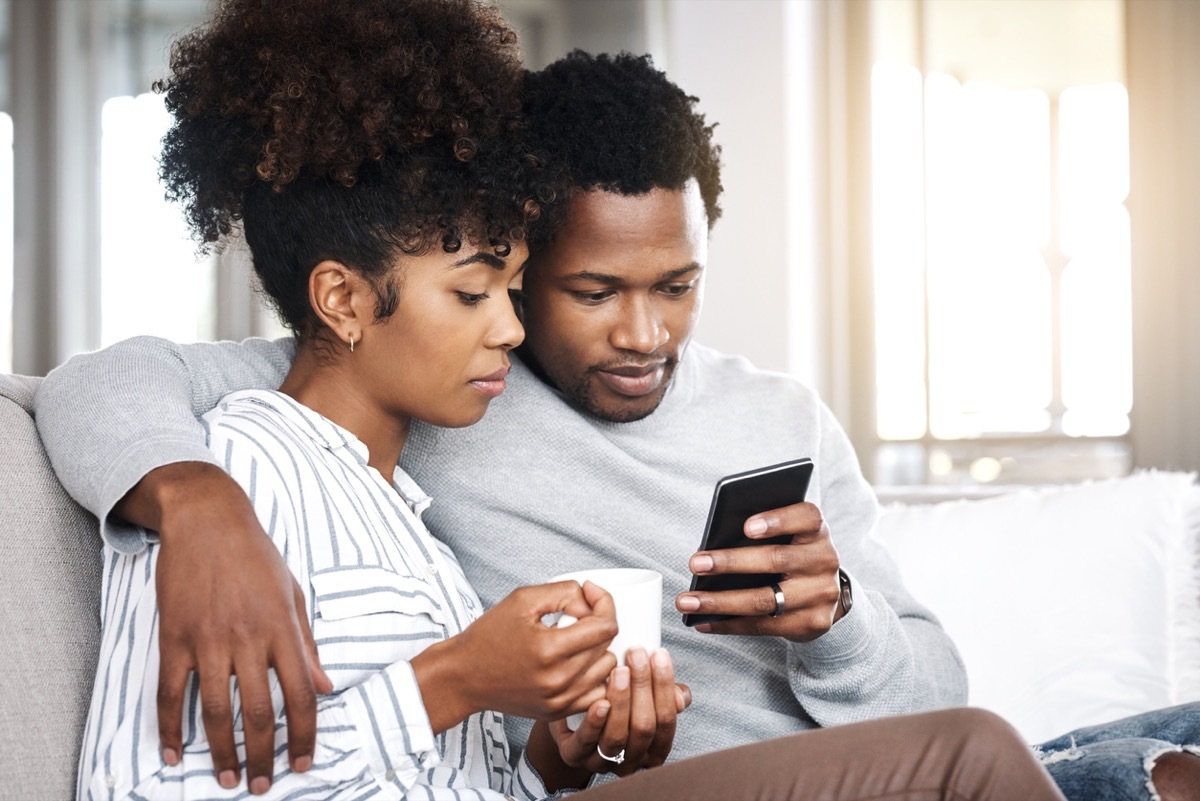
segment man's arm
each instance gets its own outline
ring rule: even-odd
[[[243,490],[216,465],[197,417],[235,389],[277,387],[289,368],[294,346],[290,340],[178,345],[158,338],[138,337],[98,352],[75,357],[47,375],[34,399],[35,419],[50,460],[67,492],[99,518],[104,539],[118,551],[133,552],[142,548],[143,527],[160,532],[162,544],[157,573],[160,622],[159,730],[165,760],[176,765],[182,753],[181,712],[188,676],[195,670],[203,687],[228,687],[228,675],[238,676],[246,704],[271,706],[264,670],[274,667],[282,685],[288,717],[288,752],[296,770],[311,762],[316,732],[316,692],[332,688],[318,663],[299,590],[278,553],[266,537]],[[204,693],[205,722],[215,773],[240,773],[233,737],[230,696],[224,691]],[[246,746],[249,780],[273,777],[275,757],[272,733],[251,732]]]
[[[181,345],[155,337],[137,337],[96,352],[76,356],[48,374],[34,398],[35,420],[51,464],[67,492],[101,521],[103,537],[119,551],[136,551],[141,547],[130,529],[110,526],[109,514],[146,475],[159,466],[184,462],[216,463],[205,443],[204,429],[197,418],[212,408],[222,396],[238,389],[278,387],[288,371],[294,351],[293,341],[252,339],[239,343],[228,342]],[[150,521],[128,520],[140,525]]]
[[[934,615],[909,593],[889,552],[873,535],[878,516],[878,504],[844,432],[829,410],[822,406],[822,443],[818,465],[828,466],[821,479],[821,511],[827,521],[844,570],[851,578],[853,597],[852,609],[821,638],[789,647],[789,681],[808,713],[823,726],[871,718],[966,704],[967,696],[966,670],[956,648]]]

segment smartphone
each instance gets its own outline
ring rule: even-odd
[[[790,535],[753,540],[745,536],[743,529],[746,520],[753,515],[804,501],[813,468],[811,459],[803,458],[724,477],[716,483],[700,550],[711,550],[771,544],[785,544],[791,541]],[[718,591],[763,587],[779,581],[781,574],[728,574],[709,576],[693,575],[690,591]],[[725,619],[731,615],[684,613],[682,622],[688,626]]]

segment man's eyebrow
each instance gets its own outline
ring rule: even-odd
[[[494,269],[499,270],[505,269],[506,265],[504,260],[490,253],[483,251],[477,251],[477,252],[461,260],[454,262],[450,267],[457,268],[479,263],[484,264]]]
[[[624,277],[592,271],[581,271],[564,276],[564,280],[573,281],[588,281],[607,284],[621,284],[625,282]],[[654,281],[658,282],[674,280],[690,273],[704,270],[703,266],[695,261],[687,265],[673,269],[659,275]]]
[[[670,271],[660,276],[659,281],[666,281],[676,279],[693,272],[698,272],[703,271],[704,267],[696,261]]]

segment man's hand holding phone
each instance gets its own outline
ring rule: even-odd
[[[779,573],[783,575],[777,583],[783,597],[782,608],[777,616],[777,596],[772,586],[711,592],[688,591],[677,596],[676,608],[685,613],[732,615],[727,619],[697,624],[696,630],[707,633],[781,636],[797,642],[809,641],[823,635],[844,613],[841,600],[840,561],[819,508],[811,503],[803,502],[751,516],[745,523],[744,534],[753,541],[789,534],[791,542],[699,551],[689,561],[690,570],[698,576],[764,573]]]
[[[804,500],[813,463],[806,459],[727,477],[717,484],[702,545],[688,563],[693,575],[692,588],[676,597],[676,606],[684,615],[684,622],[706,633],[781,636],[800,643],[818,638],[849,610],[851,601],[848,580],[840,568],[840,560],[819,507]]]

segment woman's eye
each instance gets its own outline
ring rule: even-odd
[[[468,307],[474,307],[490,297],[488,293],[472,293],[457,291],[456,293],[461,302]]]

